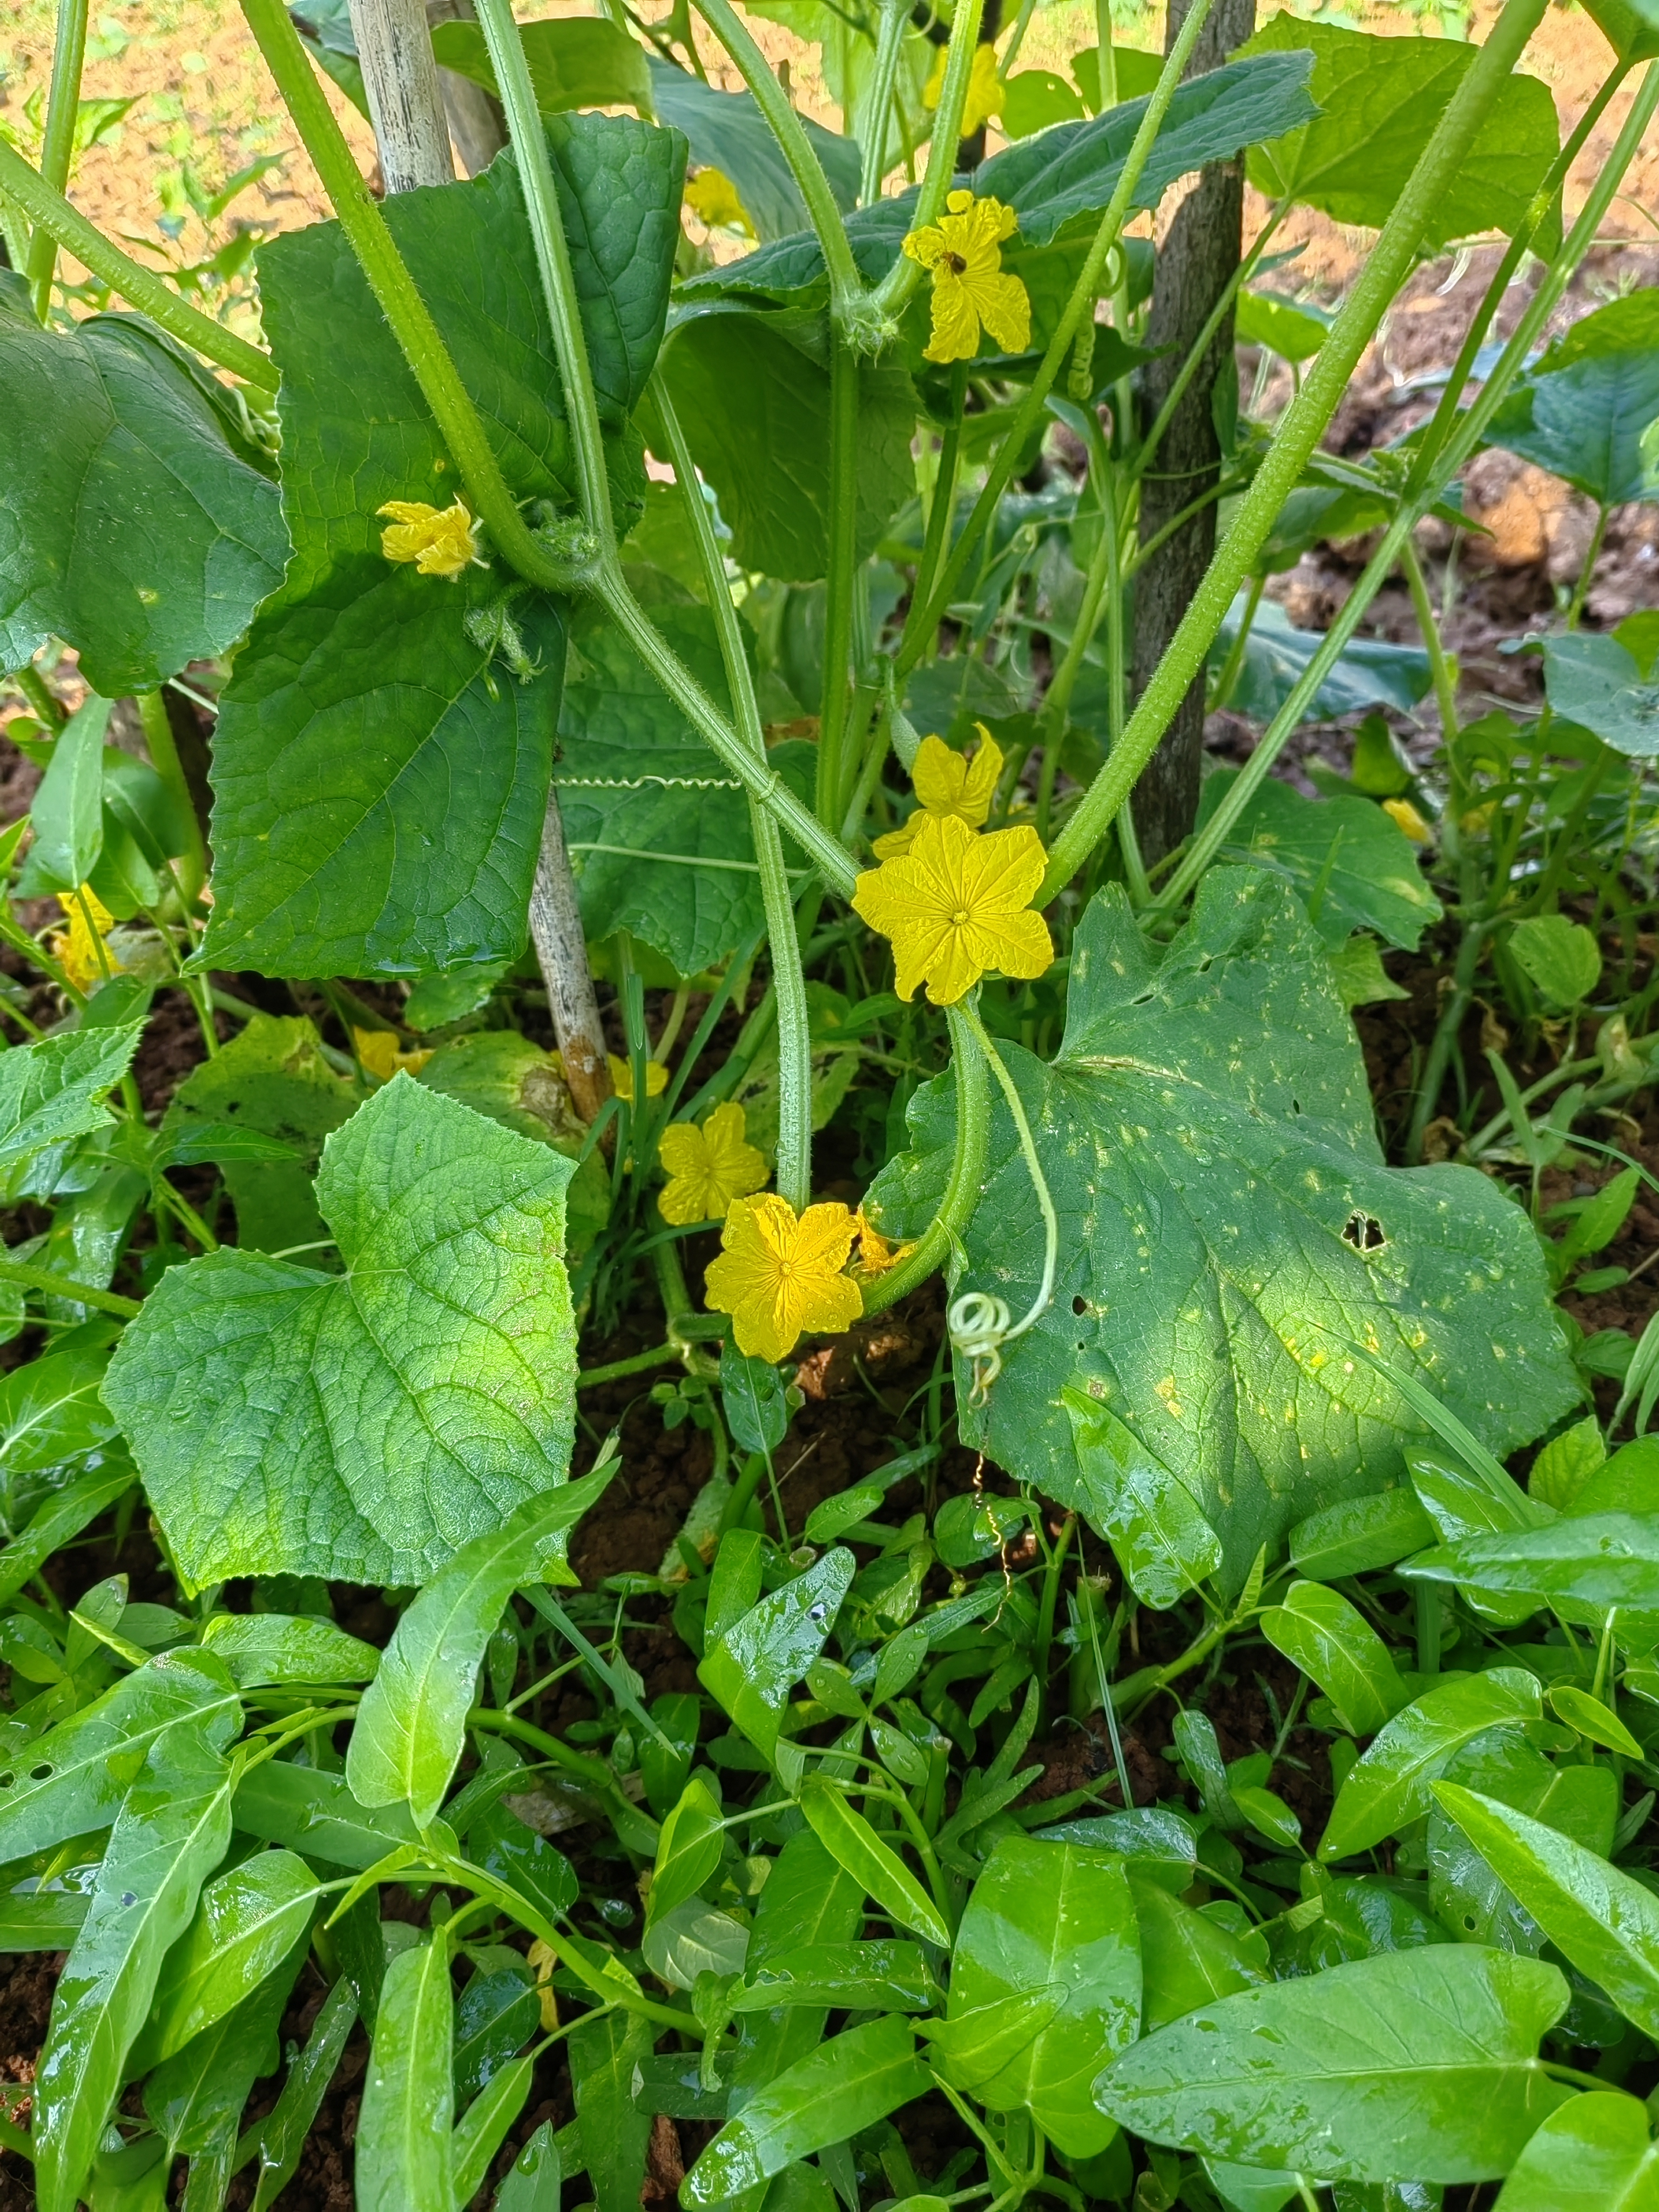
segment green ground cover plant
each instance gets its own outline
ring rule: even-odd
[[[1654,0],[1589,0],[1605,81],[1567,133],[1522,58],[1546,0],[1505,0],[1478,43],[1188,4],[1157,55],[1098,33],[1064,76],[1018,63],[1034,9],[693,5],[517,23],[506,0],[436,23],[404,3],[241,9],[335,219],[234,251],[216,280],[139,265],[72,206],[86,0],[65,0],[33,161],[0,137],[0,659],[33,797],[1,837],[0,1953],[61,1955],[39,2055],[0,2091],[4,2182],[46,2212],[320,2204],[317,2146],[337,2143],[362,2211],[1008,2211],[1638,2212],[1659,2207],[1659,1328],[1586,1327],[1586,1301],[1635,1282],[1650,1172],[1636,1116],[1653,1084],[1659,614],[1592,626],[1590,586],[1611,519],[1659,495],[1659,293],[1622,281],[1565,314],[1659,104]],[[1466,530],[1461,472],[1489,448],[1536,464],[1594,511],[1583,573],[1520,655],[1532,703],[1470,711],[1425,562],[1431,532]],[[1424,261],[1483,239],[1490,275],[1415,427],[1357,457],[1327,444],[1338,404]],[[1299,629],[1267,586],[1310,548],[1361,540],[1365,561],[1327,631]],[[1321,304],[1277,240],[1309,209],[1367,237],[1340,302]],[[706,1470],[649,1557],[623,1537],[653,1437]],[[1249,245],[1143,224],[1194,176],[1266,207]],[[1407,1083],[1380,1090],[1354,1022],[1429,971]],[[755,31],[771,14],[818,46],[842,130],[803,118]],[[1274,773],[1299,731],[1347,717],[1352,758],[1307,792]],[[876,1421],[818,1481],[832,1373]],[[1206,705],[1254,726],[1243,765],[1199,772]],[[361,174],[323,83],[372,118],[381,175]],[[1421,642],[1359,634],[1398,575]],[[880,1329],[911,1333],[905,1389],[872,1379]]]

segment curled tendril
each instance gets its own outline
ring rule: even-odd
[[[974,1378],[969,1397],[975,1406],[983,1405],[1001,1370],[1001,1346],[1012,1333],[1010,1308],[1005,1300],[987,1291],[968,1291],[953,1300],[947,1311],[947,1328],[954,1352],[973,1364]]]

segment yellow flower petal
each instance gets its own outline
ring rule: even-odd
[[[860,1315],[862,1301],[857,1285],[842,1272],[856,1231],[853,1216],[843,1204],[811,1205],[799,1218],[782,1198],[770,1194],[736,1200],[726,1218],[720,1254],[705,1271],[709,1308],[731,1315],[738,1350],[775,1361],[783,1358],[805,1333],[842,1333]]]
[[[631,1062],[612,1054],[606,1054],[614,1092],[624,1103],[633,1103],[633,1077]],[[659,1096],[665,1089],[668,1079],[668,1070],[665,1064],[652,1060],[647,1063],[647,1099]]]
[[[464,502],[459,499],[441,511],[424,502],[396,501],[385,502],[376,512],[391,520],[381,538],[381,551],[388,561],[415,564],[419,574],[455,580],[470,564],[485,566],[477,538],[477,524]]]
[[[89,994],[102,985],[106,975],[122,971],[122,963],[104,942],[115,922],[89,884],[82,886],[80,896],[59,894],[57,900],[68,921],[69,928],[49,938],[47,949],[61,966],[70,985],[83,994]],[[87,922],[89,911],[92,927]]]
[[[1018,227],[1015,210],[994,198],[976,199],[969,191],[951,191],[939,222],[906,236],[903,251],[933,272],[932,333],[924,357],[939,363],[974,358],[980,349],[981,324],[1004,352],[1024,352],[1030,344],[1030,300],[1022,281],[1001,269],[1001,246]]]
[[[400,1070],[416,1075],[433,1056],[431,1049],[401,1050],[395,1033],[388,1030],[368,1031],[354,1027],[352,1034],[358,1060],[366,1072],[385,1083]]]
[[[961,137],[973,137],[986,121],[1002,112],[1006,91],[999,75],[996,54],[991,45],[981,44],[975,46],[961,126]],[[934,64],[922,93],[924,106],[930,111],[937,110],[942,95],[948,58],[948,46],[939,49]]]
[[[908,853],[859,877],[852,902],[857,913],[893,944],[896,992],[908,1000],[921,983],[933,1004],[954,1004],[990,970],[1030,980],[1044,973],[1054,956],[1047,926],[1030,905],[1045,873],[1045,853],[1035,830],[1028,825],[978,834],[955,815],[923,817]]]
[[[860,1277],[874,1278],[886,1272],[915,1249],[914,1242],[896,1245],[882,1235],[870,1222],[861,1206],[855,1215],[859,1252],[856,1265]]]
[[[714,1108],[701,1128],[691,1123],[672,1123],[663,1133],[659,1155],[670,1177],[658,1200],[665,1220],[677,1226],[726,1217],[733,1201],[759,1190],[768,1179],[768,1166],[762,1152],[745,1140],[745,1115],[741,1105],[729,1101]]]
[[[547,2033],[555,2032],[560,2025],[556,1997],[551,1978],[556,1964],[557,1954],[544,1939],[537,1938],[530,1945],[526,1957],[535,1979],[541,2022]]]
[[[684,196],[684,203],[708,227],[727,227],[739,229],[752,239],[756,234],[754,226],[731,179],[717,167],[705,167],[686,183]]]
[[[980,742],[971,756],[959,754],[935,735],[925,737],[919,746],[911,775],[920,809],[899,829],[876,840],[873,848],[878,860],[901,856],[909,850],[924,814],[956,816],[971,828],[979,828],[988,817],[1003,764],[1003,756],[981,723],[976,726]]]
[[[1419,844],[1430,842],[1432,834],[1429,824],[1416,807],[1407,799],[1395,798],[1382,801],[1382,809],[1395,823],[1409,840]]]

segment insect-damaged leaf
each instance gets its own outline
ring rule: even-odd
[[[1080,1382],[1182,1483],[1223,1542],[1223,1582],[1240,1586],[1259,1548],[1325,1505],[1397,1482],[1419,1420],[1384,1377],[1346,1351],[1354,1343],[1423,1382],[1497,1451],[1514,1448],[1570,1407],[1577,1393],[1553,1320],[1538,1244],[1522,1215],[1488,1179],[1464,1168],[1388,1170],[1382,1164],[1361,1059],[1313,931],[1287,889],[1253,872],[1224,869],[1206,877],[1190,922],[1157,964],[1115,888],[1096,899],[1074,940],[1066,1038],[1052,1066],[1005,1046],[1059,1217],[1059,1273],[1052,1301],[1037,1325],[1007,1346],[985,1408],[963,1420],[1004,1468],[1088,1514],[1097,1506],[1061,1390]],[[1017,1316],[1033,1299],[1042,1272],[1043,1227],[1010,1118],[996,1102],[986,1192],[964,1237],[966,1264],[954,1287],[995,1292]],[[885,1234],[917,1235],[935,1208],[951,1158],[954,1116],[948,1078],[928,1087],[910,1110],[915,1151],[884,1169],[872,1193]]]

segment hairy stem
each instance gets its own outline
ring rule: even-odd
[[[0,198],[17,208],[40,233],[45,233],[98,277],[181,343],[262,391],[275,392],[278,373],[269,357],[188,304],[158,276],[137,264],[114,246],[0,137]]]
[[[1449,745],[1457,734],[1459,722],[1455,673],[1444,652],[1425,576],[1413,538],[1408,533],[1401,545],[1401,562],[1423,644],[1429,659],[1432,685],[1441,720],[1443,742]]]
[[[875,61],[866,102],[860,198],[861,204],[871,204],[880,197],[889,120],[896,83],[904,33],[909,21],[908,0],[883,0]]]
[[[810,1036],[805,981],[793,905],[778,826],[758,802],[750,799],[750,815],[768,930],[777,1019],[780,1086],[776,1182],[779,1193],[799,1214],[810,1202],[811,1185],[811,1097]],[[667,443],[714,620],[739,733],[757,759],[764,760],[764,736],[736,610],[688,443],[663,380],[654,377],[651,396]]]
[[[1310,368],[1184,617],[1125,728],[1124,736],[1057,839],[1038,902],[1052,898],[1086,860],[1124,804],[1198,673],[1238,587],[1255,564],[1267,535],[1346,389],[1378,323],[1412,264],[1424,233],[1543,14],[1547,0],[1507,0],[1503,13],[1459,86]]]
[[[46,124],[41,157],[41,176],[50,188],[59,194],[66,193],[72,164],[88,13],[88,0],[58,0]],[[44,324],[48,315],[58,243],[51,231],[39,227],[31,240],[26,275],[36,314]]]
[[[989,1094],[987,1062],[972,1027],[959,1006],[946,1008],[957,1091],[956,1145],[949,1179],[937,1213],[915,1246],[884,1273],[863,1285],[864,1310],[866,1316],[884,1310],[926,1280],[945,1263],[964,1231],[981,1194],[989,1137]]]
[[[934,122],[927,165],[911,228],[917,230],[938,223],[955,176],[963,116],[983,9],[983,0],[959,0],[952,21],[945,76]],[[874,307],[884,322],[897,317],[922,280],[922,266],[901,252],[872,296]]]
[[[823,668],[817,773],[816,811],[826,829],[838,826],[843,805],[843,750],[851,670],[856,558],[859,362],[850,345],[832,333],[830,350],[830,427],[829,520]]]

